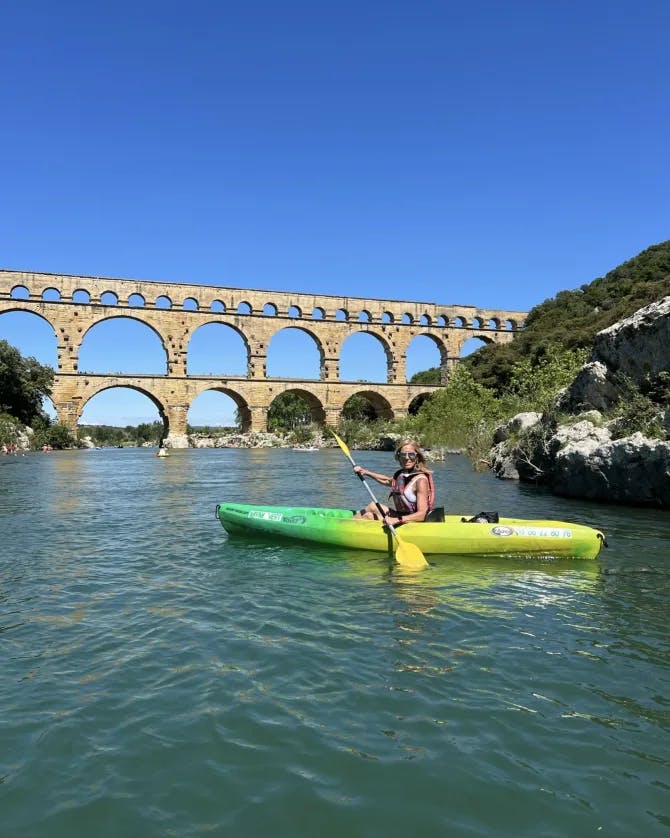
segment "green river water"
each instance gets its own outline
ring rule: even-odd
[[[391,574],[384,556],[335,548],[228,538],[213,513],[221,500],[327,506],[362,506],[368,498],[339,449],[309,453],[282,450],[186,450],[159,460],[151,449],[43,453],[0,459],[0,834],[22,838],[104,836],[384,836],[670,836],[670,514],[558,499],[544,492],[474,473],[460,456],[435,465],[438,498],[454,513],[497,510],[502,514],[583,522],[604,529],[610,545],[595,562],[446,558],[415,578]],[[354,452],[358,461],[378,471],[392,471],[391,454]]]

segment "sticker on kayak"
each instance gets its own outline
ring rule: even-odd
[[[297,516],[288,517],[284,519],[284,523],[295,524],[304,524],[306,521],[306,517],[302,515],[295,515]]]
[[[283,520],[283,515],[282,513],[262,511],[256,510],[252,510],[248,512],[248,517],[251,519],[256,519],[279,522]]]
[[[491,529],[492,534],[499,536],[510,536],[514,534],[514,530],[507,526],[496,526]]]
[[[522,536],[533,537],[566,538],[572,538],[572,530],[568,528],[534,527],[521,526],[513,528],[517,534]]]
[[[527,537],[558,538],[572,538],[572,530],[567,528],[534,527],[526,526],[519,526],[513,527],[499,525],[492,528],[491,532],[493,535],[506,537],[507,536],[515,535]]]

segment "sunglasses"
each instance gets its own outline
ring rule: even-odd
[[[418,455],[414,452],[406,452],[400,451],[396,453],[396,459],[400,460],[403,459],[407,459],[411,461],[415,461]]]

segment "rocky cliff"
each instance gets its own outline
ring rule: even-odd
[[[558,495],[637,505],[670,507],[670,407],[668,403],[668,376],[670,372],[670,300],[669,296],[598,333],[590,357],[570,387],[558,395],[552,415],[520,414],[498,430],[491,456],[492,467],[498,476],[547,484]],[[632,406],[625,401],[640,397],[652,416],[648,426],[655,430],[653,438],[636,431],[622,437],[622,413]],[[558,423],[556,415],[570,417]]]

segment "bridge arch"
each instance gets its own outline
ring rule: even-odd
[[[343,410],[346,406],[347,402],[352,398],[356,396],[366,399],[375,411],[377,418],[390,420],[394,418],[395,413],[389,401],[380,393],[372,389],[360,389],[353,393],[342,405]]]
[[[56,333],[56,329],[54,324],[50,318],[44,313],[36,310],[26,305],[21,305],[19,300],[12,304],[0,306],[0,317],[6,314],[18,312],[28,315],[32,317],[36,317],[49,325],[53,331],[55,337]]]
[[[163,423],[164,429],[164,435],[166,437],[169,429],[166,406],[163,403],[160,397],[155,394],[149,387],[144,387],[134,384],[121,383],[98,381],[90,381],[79,401],[76,414],[76,424],[80,420],[86,406],[94,398],[104,392],[114,389],[119,389],[123,388],[133,390],[148,398],[154,405],[158,411],[160,419]]]
[[[24,356],[35,357],[40,363],[57,366],[58,352],[58,337],[53,322],[42,312],[32,310],[22,305],[11,305],[0,309],[0,339],[7,339],[10,344],[16,346]],[[25,339],[26,328],[24,324],[32,321],[39,321],[38,334],[26,343]]]
[[[250,346],[246,335],[243,330],[234,324],[225,323],[220,320],[215,319],[197,326],[189,335],[186,350],[186,373],[196,375],[209,374],[248,375],[250,355]],[[202,349],[219,362],[223,359],[230,361],[229,353],[233,355],[231,368],[225,369],[221,367],[215,370],[198,370],[198,366],[201,362],[200,353]],[[218,351],[214,351],[215,345]]]
[[[458,354],[460,358],[462,358],[476,351],[484,345],[493,343],[495,342],[491,336],[479,333],[475,334],[464,334],[462,338],[458,343]]]
[[[221,385],[220,386],[214,385],[208,382],[203,382],[201,386],[197,388],[195,393],[188,407],[188,411],[192,408],[196,399],[205,393],[214,392],[220,393],[228,397],[235,403],[240,419],[241,431],[245,433],[250,431],[252,427],[252,414],[250,406],[248,402],[240,392],[233,387]]]
[[[163,355],[164,370],[167,372],[168,359],[168,352],[163,335],[149,322],[143,318],[131,315],[124,311],[117,314],[103,316],[98,319],[87,328],[83,332],[76,351],[77,368],[81,367],[81,359],[82,351],[86,351],[85,342],[90,342],[94,331],[104,324],[113,324],[117,321],[130,321],[149,332],[158,339]]]
[[[340,376],[340,381],[359,381],[364,379],[354,377],[347,369],[359,363],[361,355],[367,356],[367,361],[375,362],[375,358],[370,359],[370,353],[366,351],[369,346],[375,354],[381,348],[382,354],[379,358],[379,363],[383,371],[375,383],[388,383],[392,375],[394,355],[389,342],[385,335],[373,329],[358,329],[345,336],[339,348]],[[344,364],[345,370],[341,370]]]
[[[287,394],[298,396],[307,404],[310,414],[311,421],[322,426],[326,423],[326,412],[322,403],[319,397],[307,387],[303,386],[290,386],[277,393],[268,407],[270,408],[276,399]]]
[[[46,302],[56,302],[60,301],[61,297],[60,291],[54,287],[44,289],[41,295],[41,299]]]
[[[265,348],[266,353],[267,373],[269,377],[310,378],[320,379],[325,363],[325,354],[324,347],[318,335],[310,328],[302,324],[290,323],[292,324],[279,327],[272,334]],[[276,356],[281,350],[281,344],[292,340],[295,345],[310,355],[313,348],[314,352],[312,359],[303,357],[296,360],[302,363],[312,360],[314,368],[311,375],[285,375],[276,371],[277,360]],[[294,333],[299,333],[309,338],[309,344],[300,339],[296,344],[294,338],[298,336]]]
[[[428,361],[420,368],[425,370],[437,365],[442,372],[442,384],[446,383],[445,380],[449,357],[448,349],[443,340],[439,337],[426,331],[422,331],[413,335],[407,346],[405,353],[405,357],[407,372],[407,380],[411,380],[413,373],[421,371],[418,369],[411,371],[413,364],[410,363],[412,354],[424,348],[422,344],[432,344],[438,352],[437,364],[433,364]]]
[[[10,297],[16,300],[28,300],[30,296],[30,291],[28,287],[23,284],[17,284],[10,289]]]
[[[410,402],[407,410],[408,414],[412,416],[416,415],[427,399],[429,399],[433,392],[422,392],[414,396]]]

